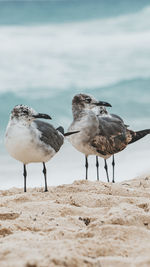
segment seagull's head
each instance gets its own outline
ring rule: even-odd
[[[49,115],[41,113],[36,112],[35,110],[30,107],[29,107],[25,105],[16,105],[13,109],[11,113],[11,119],[15,119],[14,118],[19,120],[19,119],[28,121],[32,121],[38,118],[47,119],[51,119],[51,117]]]
[[[92,109],[98,106],[103,107],[112,107],[110,106],[112,105],[107,102],[101,101],[97,101],[93,96],[85,94],[79,94],[75,95],[72,101],[72,106],[77,109]]]
[[[107,110],[104,106],[100,106],[99,111],[99,115],[102,115],[106,114],[107,116],[108,112]]]

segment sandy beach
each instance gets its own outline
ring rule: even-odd
[[[49,192],[45,194],[41,188],[28,189],[28,193],[23,193],[23,189],[14,188],[0,192],[0,266],[17,267],[47,267],[60,266],[75,267],[94,266],[98,267],[113,266],[117,267],[122,266],[150,266],[150,177],[145,177],[120,183],[110,184],[101,182],[79,181],[75,181],[73,184],[54,187],[49,187]]]

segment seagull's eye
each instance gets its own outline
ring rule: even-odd
[[[91,102],[91,98],[86,98],[85,101],[86,103],[90,103]]]
[[[26,110],[25,109],[23,113],[26,115],[28,115],[28,111]]]

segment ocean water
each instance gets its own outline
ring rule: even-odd
[[[11,109],[17,104],[28,104],[38,111],[50,114],[53,119],[52,123],[56,126],[63,125],[66,131],[72,120],[71,103],[72,98],[76,93],[83,92],[93,94],[96,98],[110,102],[112,106],[110,112],[119,114],[134,131],[150,127],[150,19],[150,4],[148,0],[137,0],[129,1],[113,0],[107,1],[85,0],[21,1],[0,1],[0,122],[0,157],[1,161],[0,176],[0,185],[2,189],[14,186],[22,187],[23,183],[22,172],[22,165],[10,157],[7,153],[4,146],[4,134]],[[76,150],[66,141],[65,145],[57,155],[47,164],[49,177],[49,185],[53,185],[72,182],[76,179],[84,179],[84,156]],[[149,174],[150,170],[150,137],[148,136],[138,142],[130,146],[124,151],[116,155],[116,181],[133,178],[137,176]],[[28,166],[29,173],[28,186],[42,186],[43,181],[41,164],[32,164]],[[96,180],[95,158],[90,156],[90,180]],[[103,159],[100,159],[100,174],[102,181],[106,180],[105,173],[103,169]],[[108,161],[111,175],[111,159]]]

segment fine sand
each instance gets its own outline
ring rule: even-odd
[[[97,267],[122,266],[150,266],[150,177],[141,178],[114,184],[98,182],[82,181],[76,181],[70,185],[65,185],[54,187],[49,187],[49,192],[45,193],[40,188],[28,189],[28,193],[23,193],[23,190],[14,188],[6,191],[0,191],[0,267],[6,266],[17,267],[51,267],[55,266],[76,267],[93,266]]]

